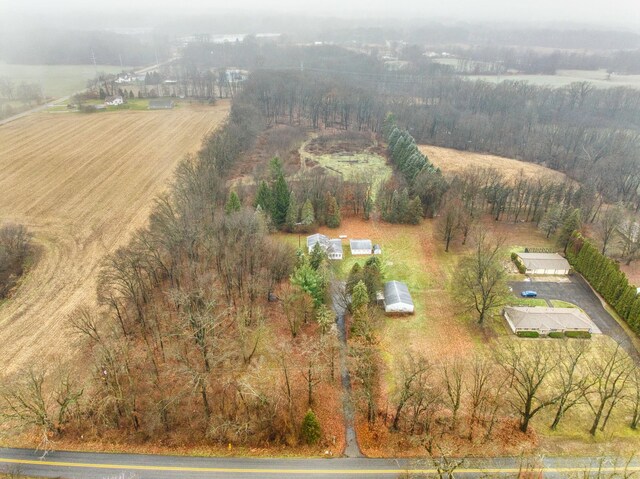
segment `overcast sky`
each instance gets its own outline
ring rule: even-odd
[[[81,10],[95,9],[96,13],[115,12],[120,11],[124,17],[136,10],[169,14],[192,13],[207,13],[211,14],[230,9],[248,12],[282,12],[314,14],[344,17],[388,17],[414,19],[418,17],[441,20],[445,19],[483,22],[489,20],[499,21],[514,20],[529,22],[588,24],[604,27],[617,25],[640,30],[640,0],[425,0],[230,0],[186,0],[181,2],[174,0],[109,0],[105,2],[90,2],[86,0],[0,0],[0,13],[39,12],[43,15],[53,12],[60,14],[71,13]]]

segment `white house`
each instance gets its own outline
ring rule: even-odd
[[[526,274],[543,275],[565,275],[569,274],[570,266],[567,260],[558,254],[556,253],[518,253],[518,256],[522,261],[526,268]]]
[[[595,334],[602,333],[589,317],[581,310],[577,308],[524,307],[504,307],[504,314],[505,318],[514,334],[523,331],[535,331],[543,335],[547,335],[552,332],[583,331]]]
[[[398,281],[389,281],[384,284],[384,302],[385,312],[388,313],[412,314],[414,311],[414,305],[410,294],[406,284]]]
[[[342,241],[339,239],[330,239],[326,236],[321,234],[314,234],[307,237],[307,243],[308,253],[311,253],[317,243],[326,253],[330,260],[339,260],[343,259],[343,254]]]
[[[112,106],[122,105],[124,102],[123,97],[119,95],[115,96],[109,96],[105,98],[105,105]]]
[[[350,239],[350,249],[352,255],[372,255],[372,244],[371,240],[365,239]]]

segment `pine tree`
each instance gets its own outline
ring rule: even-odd
[[[423,214],[423,210],[421,201],[419,197],[415,196],[408,204],[407,218],[407,222],[411,224],[419,224],[422,218]]]
[[[239,198],[236,192],[232,191],[230,194],[225,206],[225,213],[228,215],[237,212],[241,210],[241,203]]]
[[[298,218],[299,208],[294,194],[290,194],[290,200],[289,205],[286,216],[286,227],[289,232],[293,232],[295,229],[298,222]]]
[[[320,440],[321,436],[321,426],[317,417],[313,411],[310,408],[305,415],[302,424],[302,436],[306,443],[310,445],[316,444]]]
[[[327,254],[321,247],[319,243],[316,243],[313,248],[309,256],[309,264],[314,270],[318,270],[320,266],[324,261],[328,259]]]
[[[310,200],[311,199],[306,199],[302,207],[301,217],[301,221],[302,225],[306,228],[312,226],[315,221],[315,217],[314,212],[313,205]]]
[[[361,281],[363,278],[362,268],[359,263],[355,263],[352,268],[349,274],[346,284],[346,291],[349,295],[353,293],[353,289],[357,283]]]
[[[329,195],[327,202],[327,206],[326,221],[327,226],[331,228],[336,228],[340,226],[341,222],[341,217],[340,210],[337,203],[336,199],[333,195]]]
[[[273,200],[271,213],[273,222],[276,228],[281,229],[286,221],[286,217],[290,202],[290,194],[288,186],[282,172],[280,172],[273,186],[272,197]]]
[[[564,220],[559,232],[557,239],[559,246],[563,247],[565,253],[566,253],[569,242],[574,231],[580,230],[582,226],[582,219],[580,210],[576,208],[568,214]]]
[[[254,208],[260,206],[265,213],[270,214],[271,212],[272,201],[272,197],[271,190],[267,184],[263,179],[259,185],[254,203]]]
[[[317,308],[316,315],[316,321],[318,322],[322,335],[326,334],[329,330],[334,322],[335,315],[330,308],[323,304]]]
[[[351,310],[354,321],[354,326],[360,321],[365,319],[369,302],[369,293],[365,284],[361,279],[353,288],[353,292],[351,296]]]

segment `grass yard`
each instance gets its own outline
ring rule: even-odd
[[[57,98],[72,94],[86,87],[86,82],[96,76],[96,72],[113,73],[118,73],[123,70],[120,66],[108,65],[74,65],[21,65],[0,63],[0,77],[7,77],[17,85],[23,82],[39,84],[42,88],[45,97]],[[126,71],[131,67],[125,67]]]
[[[550,301],[553,306],[553,307],[560,308],[573,308],[580,309],[578,306],[572,303],[561,300],[550,300]]]
[[[539,306],[544,307],[548,306],[547,302],[543,299],[537,298],[525,298],[518,296],[514,295],[507,299],[507,304],[511,306],[516,306],[535,307]]]

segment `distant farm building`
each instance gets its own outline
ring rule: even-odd
[[[308,253],[311,253],[315,246],[319,244],[320,248],[327,253],[328,258],[334,260],[339,260],[343,259],[343,252],[342,241],[339,239],[330,239],[326,236],[321,234],[314,234],[307,237],[307,243]]]
[[[382,254],[382,250],[380,246],[380,245],[375,244],[374,246],[373,244],[373,253],[374,255],[378,255]]]
[[[514,333],[526,331],[535,331],[542,335],[547,335],[553,332],[558,332],[562,333],[572,331],[579,331],[588,332],[592,334],[601,334],[600,330],[584,312],[577,308],[524,307],[505,307],[504,312],[505,319]]]
[[[414,304],[406,284],[398,281],[389,281],[384,284],[384,307],[386,313],[390,313],[409,314],[414,312]]]
[[[115,96],[109,96],[105,98],[105,105],[112,106],[122,105],[124,102],[123,97],[119,95]]]
[[[351,239],[350,242],[350,249],[352,255],[372,255],[372,244],[371,240],[365,239]]]
[[[570,266],[567,260],[558,254],[556,253],[518,253],[518,256],[522,261],[526,269],[526,274],[541,275],[565,275],[569,274]]]
[[[174,107],[174,101],[170,99],[151,99],[153,100],[149,100],[149,108],[150,110],[154,110],[171,109]]]

